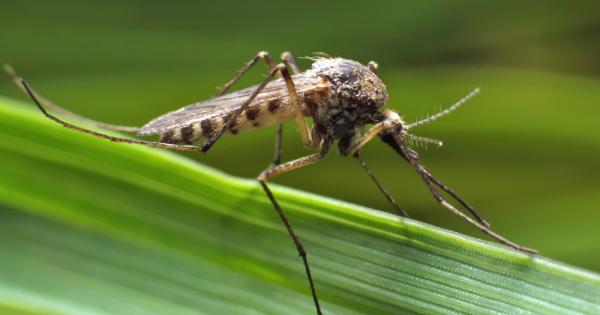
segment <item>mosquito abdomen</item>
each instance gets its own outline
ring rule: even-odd
[[[275,98],[270,100],[261,102],[256,104],[252,104],[241,113],[226,131],[229,134],[235,134],[284,122],[295,118],[293,109],[289,104],[289,98]],[[190,144],[200,140],[209,138],[211,134],[221,129],[231,117],[233,113],[209,118],[182,127],[168,130],[161,134],[160,138],[160,142],[176,144]]]

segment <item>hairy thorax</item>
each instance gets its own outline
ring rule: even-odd
[[[318,78],[318,87],[306,92],[302,97],[310,115],[314,118],[314,124],[323,138],[338,139],[353,137],[356,129],[368,124],[375,123],[382,119],[382,107],[388,100],[387,92],[383,83],[377,76],[365,66],[355,61],[339,58],[318,58],[308,72]]]

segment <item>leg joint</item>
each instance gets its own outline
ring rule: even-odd
[[[286,65],[283,63],[279,63],[278,65],[277,63],[276,69],[283,74],[286,74],[287,76],[288,73]]]
[[[263,171],[257,178],[258,181],[262,183],[265,183],[267,180],[266,171]]]
[[[261,51],[256,55],[261,59],[265,59],[270,57],[269,53],[266,51]]]
[[[283,60],[287,60],[291,58],[291,53],[287,51],[285,53],[284,51],[281,55],[281,59]]]

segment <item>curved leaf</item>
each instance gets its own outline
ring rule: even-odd
[[[261,189],[254,180],[235,178],[193,162],[176,154],[137,146],[112,143],[65,129],[45,119],[30,107],[0,98],[0,312],[5,314],[312,314],[314,310],[301,262],[286,232]],[[532,257],[489,242],[477,240],[415,221],[274,185],[274,191],[306,247],[325,314],[386,314],[409,313],[434,314],[600,314],[600,276],[539,257]]]

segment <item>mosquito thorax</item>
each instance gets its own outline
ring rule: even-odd
[[[378,76],[367,67],[355,61],[341,58],[317,58],[309,71],[321,80],[323,86],[327,86],[327,93],[322,93],[317,101],[318,105],[313,111],[313,116],[320,132],[334,139],[340,139],[352,137],[356,128],[380,121],[383,117],[382,109],[388,100],[388,96],[385,86]]]

